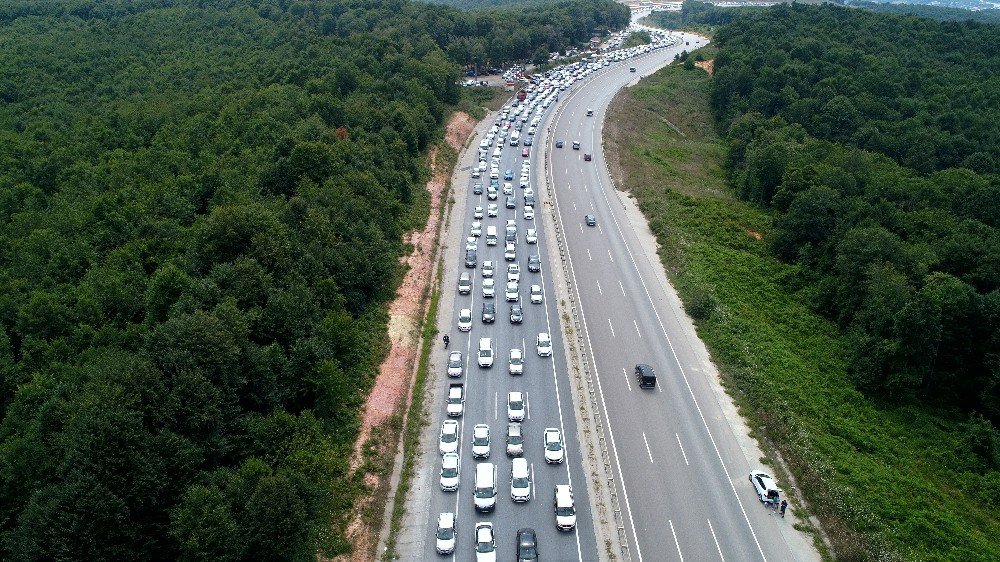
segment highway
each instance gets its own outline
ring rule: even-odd
[[[684,46],[676,46],[636,62],[612,68],[599,78],[586,83],[565,100],[550,126],[550,139],[565,139],[567,149],[546,145],[551,162],[549,179],[554,187],[555,207],[565,233],[571,276],[584,329],[585,349],[596,377],[599,404],[609,435],[631,560],[802,560],[799,546],[786,543],[790,522],[761,506],[747,478],[752,466],[740,442],[746,438],[733,430],[719,397],[701,359],[687,342],[694,338],[690,324],[667,288],[656,254],[643,251],[640,238],[649,228],[626,210],[612,184],[601,147],[601,130],[606,109],[621,85],[637,77],[627,67],[636,65],[639,75],[650,74]],[[656,389],[639,389],[632,375],[636,363],[652,364],[659,376]],[[596,227],[584,225],[585,214],[596,216]],[[570,141],[581,141],[580,151],[569,149]],[[584,161],[584,152],[592,152],[594,161]]]

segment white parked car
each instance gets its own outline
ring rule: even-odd
[[[503,184],[503,193],[506,195],[513,195],[513,188],[512,183],[508,182],[507,182]]]
[[[532,207],[525,207],[523,211],[523,215],[524,219],[529,220],[533,220],[534,218],[534,211]]]
[[[498,205],[494,203],[492,203],[488,205],[488,209],[487,213],[489,217],[497,217],[498,215]]]
[[[542,290],[540,285],[532,285],[530,288],[530,302],[533,304],[541,304],[543,299],[542,298]]]
[[[488,522],[476,523],[475,531],[476,545],[475,544],[476,558],[476,562],[496,562],[496,544],[492,524]]]
[[[495,280],[492,278],[488,278],[483,280],[482,288],[483,298],[491,298],[495,297]]]
[[[474,236],[469,236],[467,239],[466,250],[478,250],[478,239]]]
[[[484,278],[492,278],[494,274],[494,264],[492,260],[485,260],[482,265],[482,274]]]
[[[458,453],[448,453],[442,456],[442,468],[440,474],[440,484],[442,491],[457,491],[459,486],[460,476],[460,459]]]
[[[507,409],[508,420],[512,422],[518,422],[523,421],[525,417],[526,407],[524,397],[521,392],[508,392]]]
[[[520,269],[519,265],[513,263],[508,265],[507,270],[507,278],[508,282],[519,282],[520,278]]]
[[[458,328],[460,332],[467,332],[471,331],[472,325],[472,314],[471,309],[464,308],[460,310],[458,322]]]
[[[522,457],[517,457],[512,460],[511,481],[511,499],[515,502],[521,503],[529,501],[531,496],[531,482],[529,469],[527,460]]]
[[[539,333],[536,339],[536,350],[538,355],[542,357],[547,357],[552,355],[552,342],[548,333]]]
[[[752,470],[749,475],[749,479],[753,485],[758,498],[762,502],[772,502],[777,496],[778,498],[781,491],[778,487],[773,477],[761,470]]]
[[[511,243],[507,243],[505,246],[504,257],[505,261],[509,261],[512,262],[516,260],[516,256],[515,245]]]
[[[461,351],[453,351],[449,354],[447,370],[447,375],[450,377],[458,377],[462,376],[464,369],[464,365],[463,356]]]
[[[509,357],[509,374],[514,375],[522,375],[523,373],[524,362],[523,351],[519,348],[514,348],[510,350]]]
[[[558,428],[546,428],[543,433],[544,456],[546,463],[555,464],[561,464],[564,459],[564,449],[560,431]]]
[[[482,222],[476,221],[472,223],[471,231],[471,235],[479,238],[482,234]]]
[[[435,536],[436,540],[436,552],[439,554],[450,554],[454,552],[456,544],[456,535],[455,514],[450,512],[444,512],[439,515]]]
[[[537,229],[532,228],[527,229],[525,240],[529,244],[537,244]]]
[[[484,217],[484,212],[483,207],[479,206],[477,206],[474,210],[474,218],[477,219],[483,219]]]
[[[442,422],[439,435],[439,450],[440,454],[455,453],[458,451],[459,441],[459,423],[455,420],[447,419]]]
[[[488,425],[484,424],[476,424],[473,430],[473,442],[472,446],[473,456],[476,459],[487,459],[490,455],[490,430]]]

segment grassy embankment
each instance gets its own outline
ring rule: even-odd
[[[844,341],[837,327],[808,308],[796,294],[794,267],[775,261],[768,250],[773,215],[736,199],[727,190],[724,171],[725,145],[716,133],[708,105],[710,79],[702,70],[684,70],[675,64],[621,94],[615,99],[605,128],[609,159],[619,184],[635,195],[661,245],[660,257],[721,372],[728,390],[769,454],[778,451],[800,487],[790,495],[795,503],[802,494],[821,521],[839,559],[1000,560],[1000,525],[994,512],[1000,505],[1000,483],[981,480],[977,499],[960,493],[956,479],[965,448],[959,422],[918,407],[888,407],[874,402],[852,388],[845,370]]]

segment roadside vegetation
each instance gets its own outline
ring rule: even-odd
[[[717,81],[701,70],[672,65],[616,97],[605,128],[613,171],[637,199],[661,245],[660,256],[732,394],[766,449],[779,454],[799,486],[791,495],[807,500],[810,515],[818,516],[839,560],[995,560],[999,558],[1000,440],[992,423],[997,342],[991,309],[996,287],[976,284],[989,277],[970,275],[995,259],[990,217],[998,216],[997,199],[981,198],[997,186],[995,176],[964,170],[913,172],[884,156],[814,137],[801,128],[815,126],[820,117],[805,111],[793,114],[809,120],[799,127],[747,115],[773,91],[786,93],[790,84],[804,100],[809,94],[779,70],[752,65],[781,60],[796,67],[798,76],[819,76],[808,70],[818,59],[784,56],[765,36],[793,49],[811,43],[801,36],[816,37],[825,56],[835,56],[839,42],[824,35],[827,24],[848,40],[852,17],[867,29],[892,29],[897,42],[909,49],[909,65],[933,57],[910,20],[856,11],[785,6],[738,21],[718,34],[718,55],[695,51],[716,62]],[[719,104],[726,87],[738,83],[718,68],[751,63],[741,100]],[[801,193],[823,191],[851,210],[846,216],[817,205],[807,212]],[[896,250],[882,254],[873,238],[848,245],[848,230],[886,231]],[[830,239],[784,252],[790,233],[826,233]],[[983,33],[982,28],[938,27],[921,22],[918,28],[940,37],[953,33]],[[829,291],[865,303],[844,317],[842,306],[821,297]],[[892,65],[898,52],[875,41],[883,65]],[[866,184],[879,189],[876,215],[865,202]],[[789,197],[798,204],[775,203],[774,194],[802,185]],[[877,260],[837,253],[852,247],[878,255]],[[853,319],[882,317],[882,333]],[[923,256],[918,275],[908,268],[905,256]],[[924,355],[939,359],[916,370],[909,362]],[[924,230],[899,232],[919,215]],[[767,199],[747,185],[766,185],[773,180]],[[965,255],[964,264],[927,256]],[[853,286],[836,272],[859,271]],[[852,162],[868,174],[848,174],[843,165]],[[915,353],[884,361],[910,344]],[[826,229],[800,221],[835,220]],[[936,80],[936,72],[911,71],[911,75]],[[903,316],[916,308],[926,313],[921,320]],[[840,78],[816,83],[823,88],[845,83]],[[973,230],[948,235],[949,225]],[[877,337],[875,348],[858,346]],[[863,316],[877,302],[884,308]],[[884,290],[868,290],[876,280]]]
[[[402,234],[427,222],[426,151],[440,137],[443,121],[460,101],[461,63],[452,46],[492,26],[546,27],[544,36],[498,37],[493,63],[561,41],[586,41],[596,21],[615,22],[611,2],[587,0],[576,17],[571,2],[559,14],[477,13],[405,2],[190,0],[11,0],[0,6],[0,330],[0,554],[3,560],[313,560],[346,552],[345,527],[358,498],[371,492],[348,464],[358,432],[359,411],[387,349],[386,306],[401,278]]]

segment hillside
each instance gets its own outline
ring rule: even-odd
[[[348,477],[347,462],[357,433],[358,411],[386,349],[386,303],[399,281],[402,234],[426,221],[424,156],[459,94],[460,65],[467,62],[455,43],[477,41],[484,31],[520,26],[525,37],[495,36],[489,62],[498,65],[559,43],[585,41],[596,22],[616,27],[621,8],[606,1],[586,0],[570,14],[497,12],[485,16],[405,1],[277,3],[261,0],[13,0],[0,6],[0,397],[0,559],[13,560],[310,560],[347,551],[343,527],[355,499],[368,492],[359,477]]]

